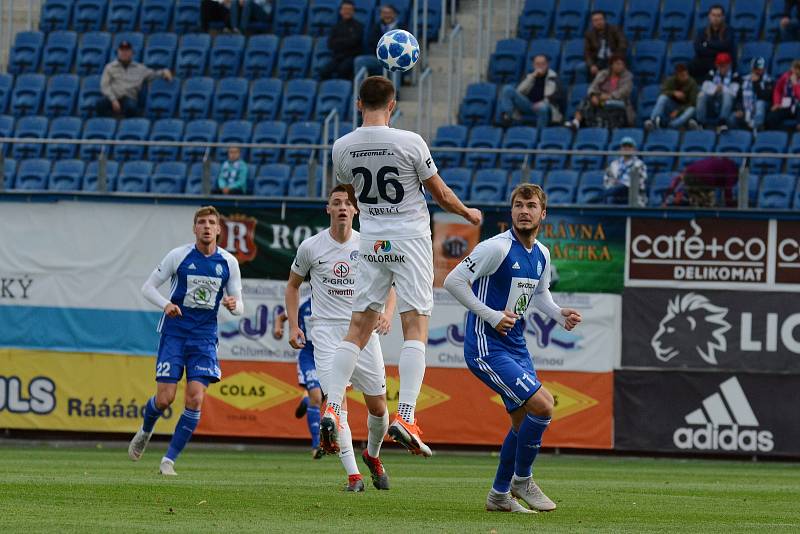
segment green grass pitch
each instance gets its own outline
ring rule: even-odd
[[[484,512],[483,505],[498,459],[490,454],[441,453],[427,460],[392,451],[383,455],[393,489],[379,492],[369,483],[365,494],[347,494],[342,491],[344,478],[337,458],[312,461],[306,451],[220,448],[191,443],[177,464],[178,478],[168,480],[155,473],[165,444],[154,442],[140,463],[130,462],[122,445],[104,448],[35,446],[0,446],[0,532],[237,532],[356,532],[459,532],[678,532],[797,532],[800,528],[800,470],[797,465],[778,463],[600,457],[542,454],[537,461],[534,473],[543,490],[559,504],[555,513],[509,514]]]

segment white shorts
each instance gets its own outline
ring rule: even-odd
[[[346,335],[349,327],[349,323],[316,323],[311,326],[310,338],[314,346],[314,355],[317,377],[323,392],[327,395],[332,372],[334,356],[339,345]],[[364,349],[359,354],[353,374],[349,380],[354,388],[367,395],[374,396],[386,394],[386,386],[384,362],[378,335],[373,333]]]
[[[433,308],[433,257],[431,237],[427,237],[390,241],[370,241],[362,239],[360,245],[360,251],[353,303],[353,311],[362,312],[369,308],[382,313],[390,288],[394,282],[397,299],[397,308],[399,313],[416,310],[420,315],[430,316]]]

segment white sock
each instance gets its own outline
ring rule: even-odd
[[[368,413],[368,444],[367,451],[369,456],[376,459],[379,455],[381,446],[385,435],[388,430],[389,422],[388,412],[385,412],[383,416],[379,417]]]
[[[402,419],[409,423],[414,424],[414,410],[424,377],[426,363],[425,359],[425,345],[419,340],[406,340],[402,347],[399,359],[399,366],[400,384],[398,413]]]
[[[357,465],[353,449],[351,432],[347,420],[347,411],[341,411],[340,416],[339,437],[338,444],[340,449],[339,456],[344,468],[348,475],[360,474]]]
[[[340,416],[341,406],[347,385],[354,371],[357,359],[361,349],[356,345],[347,341],[342,341],[337,348],[333,361],[328,387],[330,391],[326,392],[328,396],[328,405],[333,407],[334,411]]]

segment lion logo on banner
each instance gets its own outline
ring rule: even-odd
[[[678,295],[668,302],[666,315],[661,321],[658,329],[650,342],[657,358],[666,362],[681,354],[681,349],[691,346],[704,361],[712,365],[717,365],[716,351],[724,352],[728,349],[725,334],[732,326],[725,319],[728,309],[714,305],[705,296],[694,293],[688,293],[682,296]]]

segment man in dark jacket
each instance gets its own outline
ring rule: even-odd
[[[708,16],[709,23],[703,30],[697,32],[694,41],[695,56],[690,65],[690,74],[698,81],[702,80],[707,73],[715,67],[715,59],[719,53],[728,53],[735,65],[736,47],[732,30],[725,24],[725,15],[723,7],[719,5],[714,5],[709,9]]]
[[[784,12],[780,22],[780,38],[781,42],[795,41],[800,40],[800,12],[800,0],[784,0]],[[794,17],[791,15],[794,10]]]
[[[355,7],[352,1],[344,0],[340,7],[340,20],[331,29],[328,39],[328,45],[332,53],[332,59],[321,72],[321,79],[337,78],[346,79],[352,79],[354,58],[361,53],[364,30],[363,25],[354,18]]]
[[[405,29],[400,24],[396,8],[390,4],[383,4],[380,9],[380,19],[371,27],[366,45],[368,52],[374,53],[378,42],[383,35],[387,32],[396,29]]]
[[[628,44],[625,35],[618,27],[607,24],[604,11],[594,11],[591,16],[591,27],[584,35],[584,56],[590,79],[594,79],[599,71],[608,68],[610,57],[615,56],[626,57]]]
[[[649,131],[664,126],[678,129],[686,126],[688,122],[694,118],[695,110],[694,105],[698,95],[698,87],[694,79],[690,77],[686,65],[681,63],[675,66],[675,73],[664,81],[661,86],[661,92],[652,111],[650,118],[644,122],[645,129]]]
[[[734,112],[728,117],[728,127],[733,128],[745,128],[753,130],[759,130],[763,128],[768,110],[771,104],[773,87],[772,78],[765,72],[766,60],[762,57],[756,57],[751,60],[751,73],[742,79],[734,104]]]

